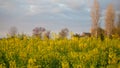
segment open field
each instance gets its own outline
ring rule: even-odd
[[[24,39],[18,38],[17,37],[15,38],[4,39],[0,40],[0,68],[120,68],[120,39],[111,39],[105,38],[104,42],[99,39],[93,38],[74,38],[67,40],[69,39],[59,39],[51,40],[45,39],[47,40],[41,40],[37,38],[27,37],[22,38]]]

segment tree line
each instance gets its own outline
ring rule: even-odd
[[[100,22],[101,24],[100,19],[101,15],[100,10],[100,6],[98,1],[96,0],[94,0],[93,7],[92,5],[91,12],[92,23],[91,30],[91,35],[95,37],[98,37],[102,35],[106,36],[110,38],[114,37],[112,36],[116,36],[120,37],[120,14],[119,14],[116,16],[115,10],[113,4],[109,4],[106,9],[105,16],[105,20],[104,18],[105,22],[105,27],[103,30],[100,26]],[[115,20],[118,15],[118,20],[116,23]]]
[[[73,37],[83,37],[87,35],[89,36],[87,37],[94,37],[98,38],[99,37],[103,38],[106,37],[111,38],[115,36],[118,37],[120,37],[120,14],[116,15],[114,7],[112,4],[109,4],[106,9],[104,20],[105,20],[105,26],[104,30],[102,27],[101,29],[100,23],[101,25],[100,17],[101,19],[100,5],[98,1],[96,0],[94,0],[91,10],[91,18],[92,22],[90,31],[92,32],[88,33],[84,33],[81,35],[77,34],[73,34],[72,38]],[[41,38],[41,39],[46,37],[46,38],[50,39],[51,37],[51,33],[48,29],[47,31],[44,27],[35,27],[33,30],[33,35],[34,37],[38,37]],[[69,31],[69,29],[65,28],[63,28],[59,33],[59,38],[64,38],[68,37]],[[13,36],[17,33],[17,29],[16,27],[12,27],[10,30],[9,34],[12,36]],[[116,23],[115,21],[116,17],[118,17],[118,21]]]

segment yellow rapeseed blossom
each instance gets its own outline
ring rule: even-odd
[[[0,68],[38,68],[76,68],[97,68],[102,67],[104,68],[111,65],[117,65],[119,68],[120,66],[120,45],[120,40],[118,39],[113,39],[105,38],[105,40],[101,41],[98,37],[97,39],[95,38],[86,37],[81,38],[73,37],[70,39],[65,38],[63,39],[59,39],[57,35],[58,34],[52,34],[56,36],[52,39],[43,39],[32,37],[30,37],[24,36],[22,39],[18,37],[10,38],[5,38],[0,40]]]

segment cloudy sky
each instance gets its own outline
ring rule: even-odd
[[[56,32],[61,31],[59,30],[66,27],[71,31],[80,33],[81,32],[88,32],[90,28],[91,22],[90,12],[91,6],[93,2],[93,0],[0,0],[0,36],[4,36],[9,31],[10,27],[15,26],[16,26],[20,34],[21,33],[23,32],[27,34],[32,34],[32,29],[36,27],[44,27],[49,30]],[[113,3],[117,12],[119,12],[119,6],[120,0],[99,0],[99,2],[101,6],[101,11],[103,15],[104,13],[106,8],[109,3]],[[101,17],[102,18],[104,15]]]

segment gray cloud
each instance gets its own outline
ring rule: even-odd
[[[53,30],[58,29],[60,26],[60,28],[65,27],[69,27],[71,30],[78,31],[80,30],[78,29],[89,31],[89,27],[91,22],[90,19],[90,11],[93,0],[0,0],[0,24],[2,27],[0,26],[0,32],[2,32],[7,31],[8,27],[13,26],[17,26],[21,31],[25,29],[30,33],[29,31],[36,25],[42,26],[42,25],[49,28],[49,30],[51,26],[52,31]],[[119,0],[99,0],[100,3],[103,16],[101,17],[104,17],[104,13],[106,8],[109,3],[113,3],[117,12],[119,13],[120,8],[119,7]],[[23,26],[24,26],[24,28],[20,28]],[[84,25],[84,30],[83,28]],[[26,28],[27,26],[28,28]],[[9,24],[11,25],[8,25]],[[29,27],[28,26],[29,24]],[[56,26],[58,27],[55,27]]]

